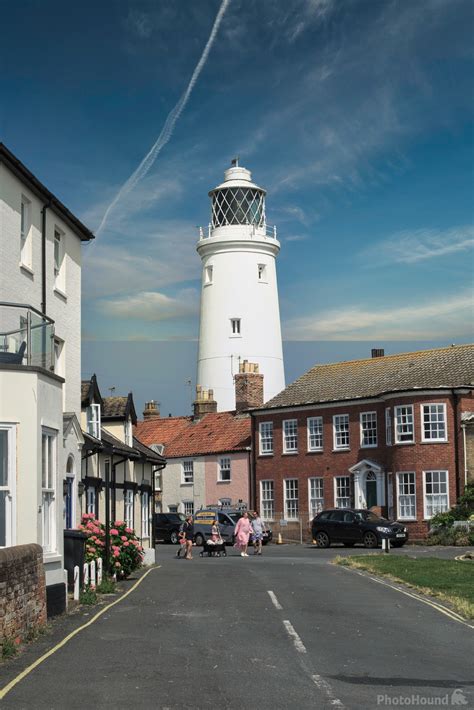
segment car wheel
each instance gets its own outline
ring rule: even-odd
[[[343,543],[344,547],[352,548],[353,547],[355,543],[353,542],[345,542]]]
[[[172,531],[170,535],[170,542],[173,544],[178,544],[178,534],[176,531]]]
[[[330,546],[330,541],[329,537],[326,532],[322,531],[320,531],[316,534],[316,538],[317,546],[322,548],[326,548]]]
[[[391,542],[391,546],[396,548],[400,548],[404,546],[405,542],[405,541],[399,541],[395,542]]]
[[[201,533],[198,533],[195,537],[195,542],[197,546],[203,546],[204,544],[204,539]]]
[[[369,549],[377,548],[379,543],[376,534],[370,531],[367,531],[364,535],[363,541],[366,548],[371,548]]]

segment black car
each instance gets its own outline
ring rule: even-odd
[[[153,519],[155,535],[155,541],[171,542],[173,544],[178,544],[178,534],[181,526],[185,519],[184,515],[180,513],[155,513]]]
[[[392,546],[401,547],[408,541],[408,530],[402,523],[385,519],[366,509],[344,509],[325,510],[316,515],[312,522],[312,537],[319,547],[325,548],[334,543],[342,543],[347,547],[351,547],[357,544],[362,544],[367,548],[377,548],[381,543],[382,539],[389,539]]]

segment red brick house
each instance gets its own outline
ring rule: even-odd
[[[430,518],[437,512],[448,509],[456,500],[469,476],[467,458],[463,441],[463,415],[473,411],[474,363],[474,345],[461,345],[444,348],[387,356],[381,351],[372,351],[373,358],[315,366],[271,400],[252,412],[253,469],[251,479],[251,499],[266,520],[279,519],[294,520],[300,517],[308,521],[321,509],[331,507],[379,508],[386,515],[406,522],[412,539],[427,533]]]

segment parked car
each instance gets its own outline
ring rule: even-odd
[[[178,544],[178,535],[180,527],[185,520],[185,516],[181,513],[155,513],[153,519],[155,534],[155,540],[158,541],[170,542],[173,544]]]
[[[325,510],[316,515],[312,522],[312,536],[319,547],[328,547],[333,543],[342,543],[347,547],[351,547],[357,544],[362,544],[367,548],[377,548],[381,543],[382,539],[389,539],[393,547],[401,547],[408,541],[408,530],[402,523],[385,519],[366,509],[339,509]]]
[[[236,523],[242,515],[244,511],[237,509],[220,509],[211,507],[196,512],[194,516],[194,523],[195,541],[197,545],[202,546],[205,540],[210,538],[211,534],[212,521],[217,518],[221,535],[227,545],[233,545],[235,540],[234,534]],[[266,526],[262,542],[263,546],[272,540],[272,530]]]

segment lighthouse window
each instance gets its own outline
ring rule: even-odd
[[[240,335],[241,331],[241,320],[236,318],[235,319],[231,319],[231,324],[232,334],[235,335]]]
[[[266,281],[266,265],[262,264],[258,264],[258,280],[262,282]]]
[[[256,189],[236,187],[219,190],[213,194],[212,203],[212,223],[214,227],[232,225],[251,224],[259,227],[263,226],[265,221],[264,200],[264,193]]]
[[[213,266],[206,266],[205,268],[205,272],[204,283],[207,284],[211,284],[213,281]]]

